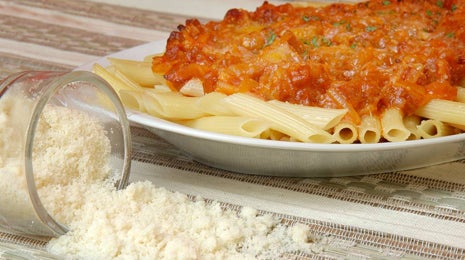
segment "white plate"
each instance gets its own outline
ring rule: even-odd
[[[328,177],[369,174],[402,170],[424,167],[465,158],[465,134],[461,134],[431,139],[390,143],[368,144],[316,144],[263,140],[213,133],[190,128],[135,111],[128,111],[129,120],[143,126],[189,154],[198,161],[211,166],[237,172],[262,175],[312,177]],[[163,52],[165,47],[165,41],[149,43],[110,55],[114,57],[137,60],[142,60],[145,56],[155,53]],[[92,63],[77,67],[76,70],[91,70]],[[104,56],[95,62],[105,66],[109,64]]]

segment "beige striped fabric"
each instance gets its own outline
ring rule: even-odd
[[[225,208],[238,209],[243,206],[255,207],[263,213],[275,214],[288,224],[299,222],[309,226],[315,236],[320,249],[310,255],[297,252],[287,257],[293,259],[367,259],[391,258],[400,259],[465,259],[465,160],[415,170],[358,176],[318,178],[292,178],[248,175],[221,170],[203,165],[157,136],[139,127],[133,127],[134,160],[131,181],[148,179],[161,186],[195,196],[220,201]],[[103,56],[148,42],[166,39],[171,31],[191,17],[198,17],[202,22],[222,17],[222,11],[235,4],[227,1],[202,0],[196,3],[196,9],[176,11],[177,5],[155,0],[148,6],[139,5],[149,1],[140,1],[12,0],[0,0],[0,79],[12,73],[27,70],[69,70]],[[43,249],[48,239],[38,240],[0,232],[0,249],[5,259],[60,258],[49,254]],[[237,1],[250,8],[262,1]],[[175,1],[178,6],[184,1],[186,6],[193,5],[189,0]],[[208,9],[201,9],[202,4],[209,4]]]

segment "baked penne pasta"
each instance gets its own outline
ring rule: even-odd
[[[157,92],[153,91],[145,90],[142,97],[143,105],[148,113],[165,119],[178,120],[196,119],[207,115],[197,104],[198,98],[194,97],[186,97],[181,94],[177,92]]]
[[[361,118],[361,122],[359,126],[359,133],[358,138],[361,143],[376,143],[380,142],[382,129],[381,128],[381,124],[378,117],[368,115]]]
[[[154,74],[151,69],[151,62],[138,61],[128,60],[126,59],[108,58],[109,62],[116,68],[120,71],[125,72],[125,75],[133,81],[138,83],[141,87],[152,87],[157,84],[161,84],[166,85],[166,81],[162,75]]]
[[[357,126],[352,123],[348,122],[339,122],[334,128],[333,135],[337,143],[346,144],[354,143],[358,138],[358,133]]]
[[[114,88],[118,95],[120,90],[137,90],[141,87],[136,84],[134,85],[129,82],[131,81],[125,81],[119,77],[117,75],[117,70],[115,69],[112,70],[111,67],[104,68],[99,64],[97,63],[93,65],[92,71],[96,74],[100,76],[105,80]]]
[[[334,137],[327,132],[285,110],[273,105],[258,98],[246,94],[238,93],[229,96],[224,99],[231,109],[231,110],[240,115],[245,116],[259,118],[264,120],[270,123],[270,128],[284,133],[302,142],[326,143],[330,143],[334,142]]]
[[[121,90],[120,89],[119,94],[121,101],[125,107],[142,112],[147,112],[147,110],[145,107],[143,98],[144,94],[144,90]],[[157,114],[151,114],[151,115],[159,117],[161,115]]]
[[[100,75],[114,87],[126,107],[158,117],[175,121],[183,120],[185,125],[205,130],[266,139],[308,142],[335,143],[378,143],[382,137],[391,142],[435,137],[457,133],[460,129],[465,131],[465,88],[457,87],[457,101],[433,100],[412,115],[403,117],[401,112],[397,109],[387,109],[380,118],[373,116],[363,116],[359,125],[342,121],[348,110],[344,109],[330,109],[292,104],[275,100],[271,100],[266,102],[245,94],[235,94],[228,96],[222,93],[214,92],[204,94],[201,82],[197,80],[190,80],[180,92],[174,92],[158,80],[151,79],[152,88],[142,87],[142,80],[134,81],[134,68],[138,67],[147,69],[147,64],[138,65],[136,61],[128,62],[118,59],[114,59],[111,65],[105,68],[98,64],[93,65],[93,72]],[[271,126],[265,128],[256,121],[246,121],[244,116],[261,118]],[[243,126],[257,125],[257,131],[240,129],[241,121]],[[214,127],[213,122],[224,124],[223,128]]]
[[[410,115],[405,117],[404,116],[403,122],[405,127],[410,131],[410,136],[406,139],[409,140],[414,140],[421,139],[422,136],[420,134],[418,130],[418,126],[419,126],[421,122],[421,118],[418,116],[414,115]]]
[[[419,126],[418,127],[418,133],[421,137],[422,138],[427,139],[431,138],[444,136],[453,134],[455,132],[455,128],[442,122],[438,120],[430,119],[426,120],[423,120]]]
[[[200,97],[199,97],[197,101],[197,105],[201,110],[210,115],[225,116],[235,116],[236,114],[229,108],[224,100],[227,96],[225,94],[216,92],[212,92]]]
[[[289,136],[288,136],[281,132],[269,128],[260,135],[261,140],[262,139],[266,139],[280,141],[289,141]]]
[[[403,122],[403,118],[402,114],[399,109],[395,108],[389,108],[391,109],[386,109],[381,117],[382,136],[387,140],[392,142],[405,141],[410,135],[410,131],[404,126]]]
[[[227,96],[225,94],[213,92],[200,97],[186,97],[177,92],[168,91],[164,88],[160,89],[150,89],[140,88],[137,90],[120,90],[120,97],[123,104],[132,109],[135,109],[142,112],[146,112],[151,115],[166,119],[179,120],[185,120],[198,118],[212,115],[233,116],[235,115],[226,105],[223,99]]]
[[[292,104],[275,100],[266,101],[244,94],[235,94],[228,96],[222,93],[212,92],[205,95],[200,81],[190,80],[180,92],[173,92],[170,88],[156,80],[150,82],[154,84],[151,88],[143,87],[140,81],[133,81],[138,75],[131,75],[136,67],[144,67],[148,64],[136,66],[136,60],[131,63],[116,58],[113,63],[120,66],[111,65],[105,68],[98,64],[93,65],[93,71],[109,82],[115,89],[126,107],[153,115],[161,118],[180,122],[191,127],[214,132],[274,140],[328,143],[378,143],[382,137],[391,142],[435,137],[457,133],[459,129],[465,130],[465,102],[465,88],[458,87],[457,101],[434,100],[416,111],[415,115],[403,116],[398,109],[387,109],[380,118],[373,116],[363,116],[358,126],[352,123],[342,121],[348,110],[344,109],[330,109]],[[220,123],[224,126],[214,126]],[[126,66],[133,67],[128,70]]]
[[[269,126],[253,137],[276,140],[324,143],[365,143],[392,142],[435,137],[465,131],[465,73],[460,59],[463,55],[464,44],[461,24],[465,7],[451,3],[456,10],[452,11],[444,5],[429,1],[373,1],[363,4],[293,3],[276,6],[267,2],[252,12],[238,9],[225,15],[224,19],[203,24],[194,18],[179,28],[166,42],[165,53],[150,55],[139,61],[110,58],[110,67],[94,66],[94,71],[108,81],[117,91],[125,106],[169,120],[180,121],[191,127],[242,134],[243,122],[265,122]],[[407,53],[397,51],[399,41],[409,48]],[[458,21],[431,24],[431,12],[438,21]],[[411,28],[407,32],[398,28]],[[225,127],[214,126],[214,122]],[[359,13],[372,14],[368,16]]]
[[[205,116],[197,119],[181,122],[183,124],[190,127],[198,129],[203,130],[219,133],[227,134],[246,137],[259,138],[263,133],[269,129],[269,125],[265,121],[253,118],[237,116]]]
[[[295,115],[300,117],[317,126],[324,130],[330,129],[336,126],[346,114],[348,110],[346,109],[327,109],[323,108],[306,106],[275,100],[268,101],[268,102],[285,110]]]
[[[428,103],[424,106],[416,110],[415,114],[425,118],[438,120],[447,123],[463,127],[465,127],[465,103],[445,100],[433,99]]]

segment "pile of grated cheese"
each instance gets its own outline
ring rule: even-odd
[[[270,215],[258,216],[256,210],[244,207],[239,214],[230,210],[223,210],[217,202],[207,203],[203,200],[192,201],[186,195],[172,192],[162,188],[156,188],[151,182],[137,182],[129,185],[127,189],[120,191],[112,190],[111,186],[95,185],[86,190],[81,194],[84,204],[79,209],[73,208],[76,217],[71,219],[70,225],[71,231],[65,235],[51,241],[48,245],[48,250],[56,254],[77,257],[81,259],[131,259],[136,257],[142,259],[234,259],[277,258],[283,253],[301,250],[306,248],[311,249],[307,240],[308,227],[301,225],[296,225],[289,229],[281,225]]]
[[[41,117],[35,139],[34,164],[38,189],[42,202],[53,217],[70,228],[69,232],[50,241],[47,246],[48,252],[72,259],[258,259],[271,259],[281,257],[287,253],[298,252],[312,252],[314,249],[308,226],[301,224],[297,224],[290,227],[280,224],[279,220],[271,215],[260,215],[257,210],[245,207],[238,212],[222,208],[219,202],[208,202],[200,198],[192,200],[187,195],[157,187],[149,181],[131,183],[125,190],[116,190],[109,178],[108,158],[110,150],[110,144],[102,127],[94,119],[83,113],[65,108],[48,106]],[[2,109],[5,100],[0,99],[0,134],[4,135],[0,144],[0,154],[11,147],[7,147],[8,134],[12,135],[13,131],[8,126],[8,118],[12,116],[11,109]],[[9,183],[11,178],[23,178],[22,173],[11,171],[14,160],[10,160],[8,165],[0,163],[0,195],[5,196],[3,187]],[[25,186],[17,185],[16,190],[25,189]],[[7,192],[11,193],[15,191],[8,188]]]

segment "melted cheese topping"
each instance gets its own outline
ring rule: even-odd
[[[266,2],[253,12],[237,9],[229,10],[222,21],[214,21],[204,24],[195,19],[189,20],[170,35],[164,55],[153,59],[153,72],[163,75],[171,87],[178,90],[189,80],[196,78],[201,80],[206,93],[214,91],[230,94],[240,92],[251,93],[266,100],[274,99],[293,103],[331,108],[349,108],[349,120],[358,122],[363,114],[381,114],[386,108],[397,107],[406,114],[410,114],[433,98],[453,100],[456,96],[456,88],[465,78],[465,3],[461,0],[453,1],[378,0],[355,4],[336,4],[320,7],[297,7],[290,4],[275,6]]]

